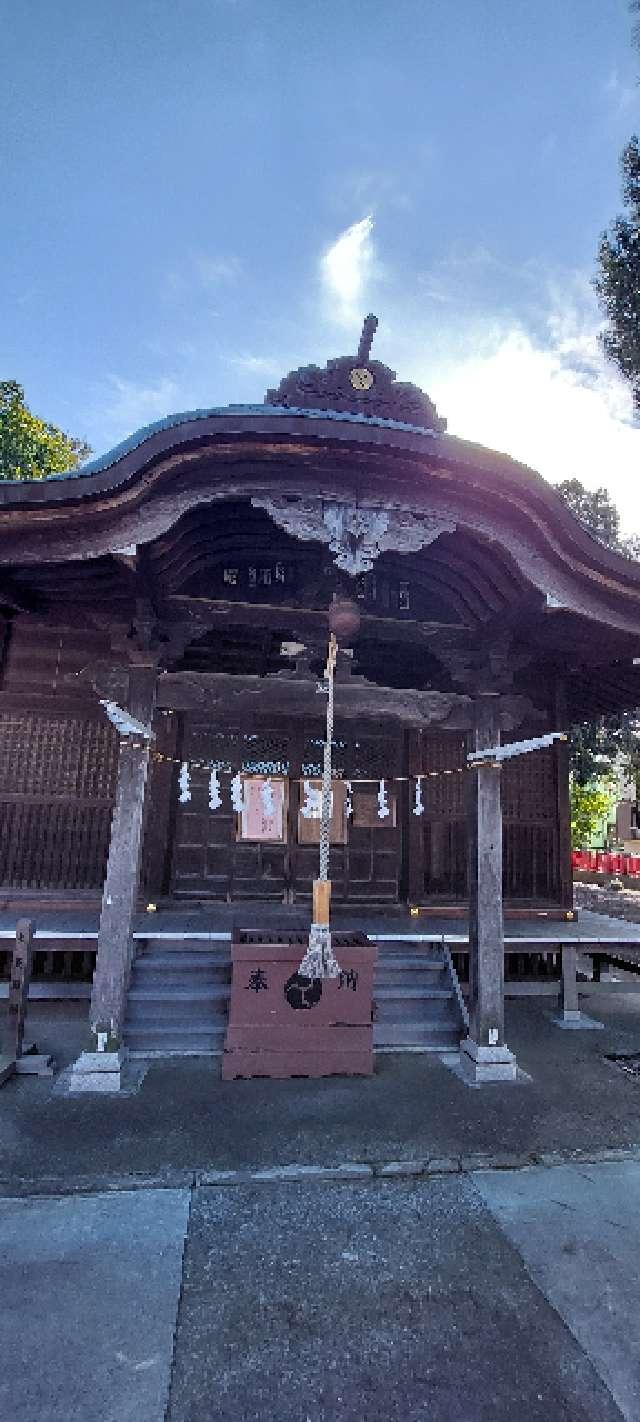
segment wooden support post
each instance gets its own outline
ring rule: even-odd
[[[30,920],[20,919],[16,927],[16,940],[13,952],[8,1005],[8,1022],[7,1039],[5,1043],[6,1053],[0,1059],[0,1085],[13,1074],[53,1075],[53,1060],[48,1054],[40,1054],[33,1046],[23,1055],[25,1025],[33,956],[33,926]]]
[[[8,1032],[9,1040],[7,1044],[9,1054],[17,1060],[22,1054],[29,987],[32,967],[33,937],[33,926],[30,920],[20,919],[16,927],[16,943],[13,953],[8,1006]]]
[[[569,919],[574,916],[573,874],[572,863],[570,788],[570,741],[558,741],[555,746],[554,752],[556,765],[558,882],[561,906]],[[566,688],[561,680],[556,684],[555,697],[555,725],[551,728],[569,734]]]
[[[516,1080],[516,1061],[504,1042],[504,947],[503,924],[501,772],[499,766],[486,765],[469,772],[468,812],[469,876],[470,1025],[468,1038],[462,1043],[461,1063],[465,1077],[475,1083],[497,1080]],[[474,750],[479,751],[500,743],[499,696],[488,693],[478,696],[475,706]]]
[[[576,947],[565,943],[562,948],[562,1012],[564,1021],[580,1021],[580,1014],[577,981],[577,951]]]
[[[410,905],[420,905],[425,899],[424,816],[413,815],[413,807],[410,793],[405,802],[407,821],[406,827],[407,845],[407,895]],[[409,729],[406,733],[407,741],[407,773],[411,778],[423,772],[423,736],[420,730]],[[423,782],[424,790],[428,782]]]
[[[136,734],[121,739],[115,806],[112,821],[110,847],[103,896],[89,1021],[94,1032],[105,1032],[119,1043],[121,1039],[131,965],[133,924],[138,890],[145,792],[150,754],[150,743]],[[156,667],[137,666],[130,669],[127,710],[143,724],[151,724],[155,701],[157,674]]]
[[[177,753],[179,718],[177,713],[166,713],[157,717],[154,748],[168,759],[151,763],[146,787],[141,872],[141,889],[145,902],[153,902],[167,894],[169,887],[176,803],[172,793],[176,777],[174,759]]]
[[[575,945],[565,942],[562,946],[561,1014],[552,1019],[557,1026],[568,1029],[578,1029],[603,1030],[603,1023],[584,1014],[580,1008],[577,974],[577,962],[578,950]]]

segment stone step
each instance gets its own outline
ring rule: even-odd
[[[378,963],[385,958],[409,958],[414,963],[444,963],[445,955],[438,943],[433,944],[411,943],[378,943]]]
[[[154,997],[140,999],[131,997],[127,1005],[125,1023],[153,1021],[216,1022],[228,1016],[228,1000],[224,998],[194,998],[185,996],[170,999]]]
[[[385,985],[376,984],[374,986],[374,1000],[379,1001],[422,1001],[444,999],[452,1000],[453,995],[450,985],[407,985],[403,984]]]
[[[416,1009],[415,1004],[376,1004],[373,1020],[391,1027],[395,1024],[400,1028],[412,1023],[418,1026],[424,1026],[432,1023],[453,1025],[459,1021],[459,1015],[452,1001],[444,1001],[437,1003],[433,1002],[424,1009]]]
[[[439,956],[432,957],[424,954],[393,954],[379,953],[376,966],[378,968],[399,969],[409,971],[443,971],[445,967],[445,961],[443,957]]]
[[[200,969],[209,966],[220,966],[231,967],[231,955],[226,951],[218,951],[208,948],[199,951],[196,946],[182,949],[164,948],[150,949],[136,955],[133,966],[143,969],[153,966],[175,967],[180,970],[188,968]]]
[[[176,970],[164,972],[149,971],[144,973],[134,972],[132,976],[132,988],[143,990],[157,990],[169,993],[184,989],[196,991],[223,991],[230,995],[230,974],[223,972],[204,972],[180,973]]]
[[[223,1028],[217,1031],[198,1026],[189,1028],[153,1024],[152,1026],[137,1026],[129,1030],[126,1035],[126,1041],[129,1052],[135,1056],[194,1055],[219,1055],[223,1052],[225,1032]]]
[[[230,994],[230,980],[221,975],[204,975],[184,976],[147,974],[147,975],[133,975],[130,992],[141,992],[167,996],[176,995],[182,991],[213,995],[222,993],[228,998]]]
[[[374,1048],[409,1045],[420,1046],[431,1045],[439,1050],[446,1050],[452,1047],[458,1048],[462,1032],[454,1022],[413,1022],[389,1023],[377,1021],[373,1026],[373,1036]]]
[[[448,978],[448,970],[442,962],[431,963],[425,960],[406,965],[400,960],[396,962],[383,960],[377,963],[375,967],[375,976],[384,979],[394,979],[401,978],[409,982],[416,980],[425,979],[436,981],[441,977]]]
[[[139,940],[133,967],[125,1027],[125,1041],[133,1056],[219,1055],[224,1045],[231,980],[230,943],[188,939]],[[453,992],[447,964],[438,945],[411,949],[406,943],[382,944],[375,974],[374,1000],[375,1004],[374,1048],[381,1051],[441,1051],[457,1049],[462,1032],[458,1003]]]
[[[194,936],[155,936],[151,935],[147,937],[135,937],[134,944],[137,954],[158,951],[224,952],[230,958],[231,948],[230,939],[205,936],[200,937]]]
[[[165,984],[145,983],[143,988],[137,982],[129,990],[128,999],[129,1003],[229,1003],[229,989],[225,984],[213,983],[181,983],[178,988],[171,983]]]
[[[138,1021],[133,1018],[125,1023],[125,1045],[129,1046],[133,1040],[143,1038],[147,1045],[157,1042],[159,1048],[165,1040],[166,1036],[179,1038],[188,1045],[194,1037],[219,1038],[221,1043],[226,1036],[226,1017],[207,1017],[163,1018],[145,1017]]]
[[[226,1018],[220,1014],[207,1016],[201,1014],[195,1018],[188,1017],[182,1020],[169,1019],[165,1016],[151,1014],[142,1021],[131,1022],[127,1018],[126,1027],[136,1034],[148,1034],[157,1033],[163,1036],[167,1033],[176,1033],[186,1038],[195,1034],[222,1035],[226,1032]]]

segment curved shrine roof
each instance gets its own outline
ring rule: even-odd
[[[557,615],[621,630],[640,654],[640,566],[600,543],[578,522],[552,486],[534,471],[504,455],[450,435],[427,394],[396,380],[394,371],[369,358],[375,318],[367,318],[357,355],[290,372],[262,404],[217,406],[174,414],[143,428],[105,454],[70,472],[39,481],[0,483],[0,562],[9,573],[12,566],[95,559],[163,539],[189,511],[238,498],[268,512],[277,524],[303,539],[317,538],[332,545],[336,515],[389,517],[388,535],[380,546],[403,552],[436,546],[454,568],[466,565],[469,537],[476,539],[486,568],[516,568]],[[321,527],[327,505],[331,530]]]

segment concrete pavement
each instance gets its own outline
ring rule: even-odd
[[[640,1166],[627,1162],[556,1168],[550,1171],[533,1168],[512,1176],[495,1172],[484,1172],[473,1177],[475,1186],[502,1229],[521,1256],[531,1278],[561,1316],[602,1377],[626,1418],[640,1419],[640,1311],[639,1306],[640,1216]]]
[[[1,1422],[85,1422],[92,1417],[104,1422],[163,1422],[172,1361],[174,1328],[181,1282],[184,1244],[189,1212],[189,1192],[149,1190],[75,1198],[1,1200],[0,1207],[0,1414]]]
[[[219,1059],[183,1059],[152,1062],[138,1096],[118,1098],[65,1098],[55,1094],[55,1079],[14,1078],[0,1090],[0,1193],[41,1190],[43,1179],[54,1180],[58,1189],[94,1188],[111,1177],[156,1176],[170,1170],[188,1171],[243,1169],[303,1162],[325,1166],[351,1160],[373,1164],[394,1160],[506,1151],[531,1158],[549,1152],[640,1146],[640,1084],[606,1059],[609,1051],[640,1051],[640,999],[623,995],[598,1001],[598,1014],[606,1024],[606,1031],[564,1033],[550,1023],[546,1000],[522,999],[506,1003],[507,1039],[532,1082],[526,1085],[497,1084],[472,1092],[435,1057],[419,1055],[378,1056],[374,1077],[221,1082]],[[42,1050],[52,1051],[59,1065],[79,1054],[85,1033],[84,1014],[69,1015],[73,1005],[35,1003],[30,1014],[31,1029]]]
[[[640,1162],[468,1174],[437,1179],[271,1184],[177,1190],[142,1190],[95,1196],[0,1200],[0,1348],[4,1361],[0,1389],[0,1418],[32,1422],[215,1422],[468,1422],[616,1422],[640,1419],[638,1327],[640,1284],[637,1274]]]

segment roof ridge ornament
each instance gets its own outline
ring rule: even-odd
[[[300,410],[306,409],[354,414],[387,419],[409,424],[441,434],[446,430],[446,421],[439,416],[435,406],[426,393],[414,384],[397,381],[395,371],[379,361],[371,359],[371,345],[380,321],[371,313],[365,317],[356,356],[346,356],[332,359],[323,367],[312,365],[293,371],[283,378],[278,387],[267,391],[264,404]]]
[[[371,348],[374,336],[379,324],[377,316],[370,313],[366,316],[364,321],[357,354],[357,360],[365,364],[370,359]]]

